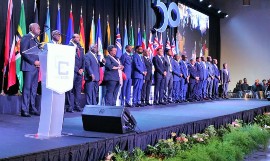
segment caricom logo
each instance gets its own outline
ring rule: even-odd
[[[180,21],[180,15],[179,10],[177,4],[173,2],[169,4],[168,10],[166,6],[163,2],[160,2],[160,0],[156,0],[156,2],[152,4],[152,8],[154,9],[156,16],[156,23],[154,26],[155,30],[159,32],[164,32],[169,24],[170,27],[176,27],[179,25]]]
[[[58,67],[58,76],[62,79],[68,79],[69,73],[68,69],[69,65],[69,62],[63,61],[58,61],[58,65],[57,63]]]

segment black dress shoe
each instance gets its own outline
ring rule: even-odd
[[[21,116],[24,117],[30,117],[32,116],[28,113],[26,112],[21,112]]]
[[[140,107],[140,104],[134,104],[135,107]]]
[[[78,112],[82,112],[82,109],[80,108],[75,108],[77,109],[73,109]]]
[[[152,103],[151,105],[148,101],[146,104],[148,106],[152,106]]]
[[[126,102],[125,107],[132,107],[132,105],[128,103],[127,104]]]
[[[167,103],[165,102],[160,102],[161,105],[167,105]]]
[[[166,101],[169,103],[175,103],[171,100]]]
[[[68,113],[74,113],[74,111],[72,110],[67,110]]]
[[[40,113],[36,111],[32,112],[30,112],[31,115],[40,116]]]

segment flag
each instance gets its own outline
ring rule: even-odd
[[[140,30],[140,26],[138,29],[137,40],[137,46],[141,46],[142,44],[142,38]]]
[[[150,31],[148,43],[148,50],[150,53],[150,58],[152,59],[154,55],[153,43],[152,38],[152,32]]]
[[[159,46],[159,47],[163,49],[163,42],[162,33],[160,33]]]
[[[97,29],[96,40],[96,42],[98,50],[98,54],[102,60],[103,56],[103,52],[102,39],[101,25],[100,18],[100,14],[99,16]]]
[[[24,5],[23,0],[21,2],[21,7],[20,18],[17,30],[16,37],[16,45],[15,49],[16,55],[16,73],[18,80],[19,84],[19,88],[20,92],[22,92],[23,84],[23,72],[21,70],[21,62],[20,45],[20,40],[26,33],[26,27],[25,16]]]
[[[51,41],[51,37],[50,24],[50,20],[49,5],[49,0],[47,6],[47,10],[46,21],[44,27],[44,33],[45,31],[43,41],[46,42],[47,42]]]
[[[131,45],[133,49],[134,47],[134,34],[132,25],[132,21],[131,20],[131,24],[129,36],[130,36],[129,39],[129,45]]]
[[[175,46],[175,41],[173,36],[172,39],[171,47],[173,55],[177,54]]]
[[[4,60],[4,68],[3,75],[6,73],[7,65],[9,65],[8,69],[8,82],[7,89],[13,85],[16,84],[16,70],[15,51],[15,38],[13,16],[12,14],[13,10],[13,2],[14,1],[10,0],[8,2],[8,7],[6,23],[5,43]]]
[[[108,50],[107,49],[108,45],[112,44],[111,43],[111,40],[110,27],[108,19],[107,20],[107,24],[105,37],[104,48],[104,55],[108,56],[106,55],[108,55]]]
[[[175,49],[177,54],[180,54],[179,44],[180,34],[177,28],[176,39],[176,44]]]
[[[84,26],[82,14],[82,7],[81,9],[80,21],[79,30],[80,40],[80,44],[85,50],[85,37]]]
[[[95,40],[96,36],[95,38],[95,29],[94,16],[94,12],[93,10],[93,15],[92,19],[90,32],[89,41],[89,46],[96,43]]]
[[[35,0],[34,9],[35,18],[34,19],[34,23],[40,24],[39,23],[39,14],[37,6],[37,0]],[[40,38],[38,35],[37,39],[40,40]]]
[[[168,34],[167,33],[166,44],[165,50],[166,48],[166,50],[170,50],[171,48],[170,42]]]
[[[156,51],[159,47],[159,43],[157,33],[157,31],[154,38],[153,46],[154,54],[153,52],[154,56],[156,56]]]
[[[69,17],[68,26],[66,37],[66,42],[65,43],[66,45],[69,44],[70,40],[71,40],[74,33],[74,24],[73,17],[72,8],[72,4],[71,6],[70,13]]]
[[[127,52],[126,51],[126,49],[125,49],[128,44],[128,36],[126,23],[125,21],[124,37],[123,48],[123,53]]]
[[[57,19],[56,28],[61,34],[61,16],[60,9],[60,5],[58,2],[58,6]],[[59,43],[63,42],[62,41],[62,37],[60,37]]]
[[[116,32],[116,38],[115,42],[117,49],[116,57],[119,58],[121,57],[122,53],[121,37],[120,33],[119,24],[119,18],[118,21]]]
[[[145,28],[143,33],[142,40],[142,48],[145,49],[146,49],[146,33]]]

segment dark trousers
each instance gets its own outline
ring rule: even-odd
[[[188,86],[187,80],[185,78],[181,78],[180,83],[180,92],[181,90],[180,99],[182,101],[187,100],[187,96]]]
[[[155,78],[155,82],[154,97],[154,101],[155,103],[159,102],[163,102],[164,100],[164,90],[165,78],[157,78],[156,80]]]
[[[202,87],[203,85],[202,89],[203,93],[202,91],[203,98],[207,98],[208,97],[207,86],[207,79],[205,80],[203,80],[203,84]]]
[[[34,71],[24,71],[23,73],[23,77],[24,81],[22,95],[22,102],[21,111],[24,112],[38,112],[36,107],[35,100],[37,94],[38,80],[39,71],[37,67]]]
[[[77,109],[81,109],[80,105],[81,95],[82,79],[82,75],[80,75],[76,73],[74,73],[73,89],[69,90],[71,91],[66,92],[66,104],[67,110],[72,111],[70,110]]]
[[[213,79],[209,78],[208,78],[207,82],[207,86],[208,98],[213,98],[212,94],[213,92]]]
[[[180,99],[180,89],[179,91],[180,87],[180,80],[178,81],[173,81],[173,90],[172,95],[173,101],[179,101]]]
[[[96,105],[98,104],[97,100],[98,94],[98,90],[99,84],[98,86],[98,81],[86,81],[85,84],[85,91],[86,101],[86,105]]]
[[[149,103],[150,92],[152,84],[152,80],[145,80],[144,84],[143,85],[142,90],[141,101],[144,102]]]
[[[218,98],[219,96],[218,88],[219,86],[219,81],[216,77],[213,81],[213,98]]]
[[[197,90],[198,95],[199,99],[203,99],[203,80],[199,80],[198,85],[198,89],[197,87],[198,92]]]
[[[132,80],[133,79],[129,78],[123,81],[123,87],[121,89],[121,98],[120,96],[121,100],[121,104],[122,106],[126,103],[130,103],[131,90]]]
[[[120,86],[120,85],[119,81],[115,81],[109,80],[111,81],[106,81],[106,88],[105,101],[105,105],[111,106],[115,106],[116,104],[117,97]]]
[[[167,76],[166,74],[165,83],[165,92],[164,90],[165,94],[165,97],[167,101],[170,100],[172,100],[172,96],[173,82],[173,76],[171,72],[170,73],[168,72]]]
[[[223,97],[228,97],[228,87],[229,83],[223,83]]]
[[[189,92],[188,90],[189,96],[189,100],[198,100],[199,98],[198,93],[198,89],[199,83],[197,82],[192,81],[188,84],[189,87],[188,88]]]
[[[141,101],[141,95],[143,84],[143,79],[133,79],[134,83],[133,90],[133,103],[134,105],[140,103]]]

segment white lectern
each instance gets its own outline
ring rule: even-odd
[[[73,87],[74,70],[76,49],[72,46],[53,44],[47,43],[41,51],[35,53],[39,55],[40,67],[42,82],[41,110],[40,120],[39,124],[38,133],[33,137],[42,139],[43,138],[56,137],[61,136],[63,120],[64,111],[65,103],[65,92],[71,90]]]

